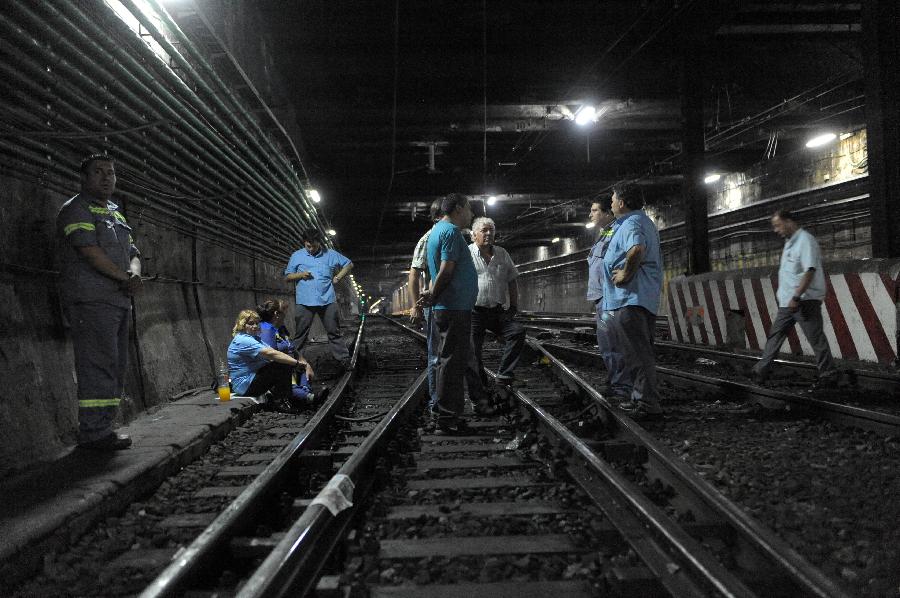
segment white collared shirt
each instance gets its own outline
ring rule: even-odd
[[[493,245],[493,254],[490,263],[486,263],[477,245],[472,243],[469,248],[478,278],[478,294],[475,306],[484,307],[495,307],[501,304],[505,310],[509,307],[509,301],[508,284],[517,278],[519,274],[507,251],[501,247]]]
[[[815,268],[811,284],[801,296],[801,300],[824,300],[827,289],[819,245],[813,235],[801,227],[798,230],[786,240],[779,267],[779,281],[777,297],[779,307],[788,307],[802,278],[810,268]]]

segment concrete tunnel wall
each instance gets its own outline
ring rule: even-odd
[[[281,280],[284,264],[239,253],[228,247],[195,240],[189,231],[179,231],[128,206],[119,198],[114,198],[123,208],[142,254],[144,276],[159,276],[158,281],[147,281],[134,303],[126,397],[120,414],[125,421],[183,391],[212,384],[216,364],[225,358],[236,313],[271,297],[287,298],[293,307],[293,289]],[[28,182],[0,175],[0,304],[0,439],[0,476],[25,468],[31,463],[52,457],[75,442],[77,427],[76,382],[71,344],[56,291],[55,220],[58,209],[68,197],[47,190],[36,181]],[[348,292],[338,293],[343,318],[349,317]],[[316,338],[324,335],[318,319],[311,333]],[[73,176],[73,195],[77,190],[77,178]],[[293,308],[287,320],[292,328]]]

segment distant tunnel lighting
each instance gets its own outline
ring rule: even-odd
[[[310,189],[308,192],[308,196],[310,200],[318,204],[321,200],[321,196],[319,192],[315,189]]]
[[[584,105],[575,113],[575,123],[580,126],[584,126],[596,120],[597,113],[595,107],[591,105]]]
[[[486,202],[488,206],[494,206],[497,202],[497,197],[492,195],[487,198],[487,202]]]
[[[832,132],[828,132],[820,135],[815,136],[806,142],[806,148],[814,148],[819,147],[825,145],[829,143],[837,138],[836,134]]]
[[[327,232],[325,233],[332,237],[336,236],[337,232],[333,229],[329,229],[325,231]]]
[[[561,239],[558,237],[554,237],[551,241],[551,243],[558,243]]]
[[[717,173],[711,173],[704,178],[704,183],[709,184],[719,181],[721,179],[721,175]]]
[[[595,223],[591,222],[585,224],[585,228],[587,229],[591,229],[595,227]]]

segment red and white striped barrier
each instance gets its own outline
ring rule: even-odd
[[[736,344],[750,350],[762,351],[776,310],[777,267],[712,273],[670,280],[668,292],[668,315],[671,337],[680,342],[713,345]],[[825,265],[828,292],[823,304],[824,331],[835,358],[880,362],[887,365],[897,360],[898,312],[900,308],[900,260],[862,260]],[[796,326],[782,347],[782,352],[797,355],[814,355],[811,346],[800,328]]]

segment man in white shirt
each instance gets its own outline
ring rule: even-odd
[[[819,384],[835,381],[838,374],[834,367],[831,351],[823,330],[821,307],[827,289],[819,246],[815,238],[800,226],[789,210],[779,210],[771,219],[773,230],[786,240],[779,267],[779,281],[777,295],[778,311],[769,333],[762,357],[752,370],[753,378],[758,382],[764,382],[771,370],[772,364],[790,330],[798,322],[816,354]]]
[[[482,349],[486,330],[492,330],[504,343],[504,350],[498,370],[498,382],[509,383],[513,380],[513,374],[525,343],[525,328],[514,320],[518,302],[517,269],[506,250],[493,244],[496,228],[493,219],[480,217],[473,222],[472,229],[474,241],[469,247],[478,279],[478,295],[472,316],[472,337],[479,374],[483,370]]]

